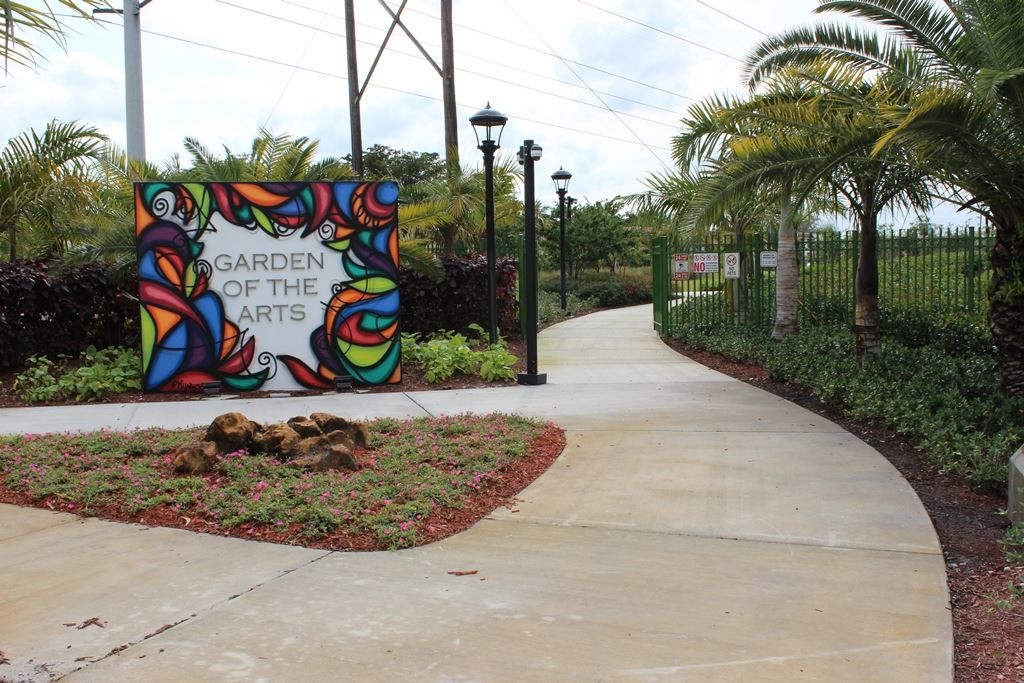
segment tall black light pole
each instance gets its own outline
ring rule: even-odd
[[[489,336],[491,345],[497,344],[498,338],[496,258],[496,248],[493,185],[493,164],[495,152],[500,148],[500,138],[508,118],[496,110],[492,109],[488,101],[488,105],[470,118],[478,144],[478,148],[483,152],[484,158],[485,186],[485,215],[488,282],[489,322]],[[495,139],[494,133],[496,129],[497,135]]]
[[[524,214],[525,236],[524,261],[521,274],[523,278],[525,302],[519,302],[526,305],[526,340],[527,372],[518,374],[518,383],[522,385],[541,385],[546,383],[546,374],[537,373],[537,305],[536,214],[534,183],[534,162],[542,157],[542,148],[531,140],[525,140],[519,151],[519,160],[524,168]]]
[[[566,193],[572,174],[560,167],[551,177],[554,183],[559,200],[560,247],[560,298],[561,308],[564,312],[567,307],[566,280],[566,227],[565,223],[566,217]]]

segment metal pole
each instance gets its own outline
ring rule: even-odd
[[[141,162],[146,160],[144,117],[141,43],[140,8],[139,0],[123,0],[123,29],[124,47],[127,144],[127,155],[130,160]]]
[[[345,26],[347,53],[347,69],[349,104],[352,170],[358,178],[363,176],[363,149],[361,133],[361,121],[356,44],[354,9],[354,0],[345,0]]]
[[[497,290],[496,265],[496,248],[493,183],[493,164],[495,151],[498,147],[494,141],[486,140],[479,147],[484,155],[485,195],[486,246],[487,254],[489,318],[490,325],[489,330],[490,345],[498,343]]]
[[[565,203],[566,189],[558,189],[557,193],[559,197],[560,244],[560,300],[562,312],[566,312],[567,307],[566,278],[566,246]]]
[[[518,383],[524,385],[541,385],[546,383],[546,374],[537,373],[537,279],[534,178],[534,161],[531,155],[534,140],[525,140],[521,148],[524,170],[524,207],[525,241],[523,273],[525,288],[525,300],[526,310],[526,338],[527,372],[518,374]]]

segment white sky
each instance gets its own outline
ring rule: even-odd
[[[742,59],[764,35],[812,22],[816,0],[455,0],[453,14],[460,153],[464,165],[481,163],[468,117],[488,102],[510,117],[500,153],[514,154],[523,139],[532,138],[545,148],[537,169],[537,198],[553,203],[554,192],[548,176],[561,165],[573,173],[569,194],[592,201],[644,190],[641,179],[671,163],[667,146],[689,104],[712,93],[742,89]],[[142,11],[145,101],[147,156],[157,163],[182,150],[182,138],[193,136],[214,150],[225,144],[235,151],[246,151],[259,126],[321,139],[321,154],[341,156],[349,152],[343,2],[327,0],[153,0]],[[44,46],[50,60],[34,69],[13,69],[0,90],[0,141],[55,118],[94,124],[123,147],[125,138],[121,27],[73,23],[80,33],[69,38],[67,54],[55,46]],[[397,28],[362,100],[363,147],[377,143],[408,150],[441,152],[444,144],[440,77]],[[364,78],[391,19],[377,0],[355,0],[360,74]],[[440,64],[439,1],[409,0],[402,20]],[[941,209],[935,216],[938,222],[963,222],[966,218]],[[609,14],[609,10],[676,35],[672,37]],[[621,114],[613,115],[590,89],[604,93],[599,98]],[[224,49],[282,64],[227,53]]]

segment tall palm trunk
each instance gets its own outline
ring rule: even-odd
[[[791,199],[791,181],[786,181],[781,189],[777,263],[776,270],[776,317],[771,339],[778,341],[799,333],[799,325],[797,312],[798,292],[798,276],[795,247],[795,227],[793,219],[793,209]]]
[[[860,233],[858,262],[855,286],[855,358],[862,359],[868,355],[877,355],[881,353],[881,340],[879,327],[880,319],[878,297],[879,282],[877,256],[877,213],[871,208],[866,206],[860,218]]]
[[[993,216],[996,221],[996,236],[991,258],[992,275],[989,285],[989,325],[996,348],[1000,383],[1004,392],[1013,396],[1024,396],[1024,225],[1018,220],[993,210]]]

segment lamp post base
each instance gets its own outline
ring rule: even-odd
[[[517,379],[518,384],[531,386],[544,385],[547,379],[546,373],[519,373]]]

